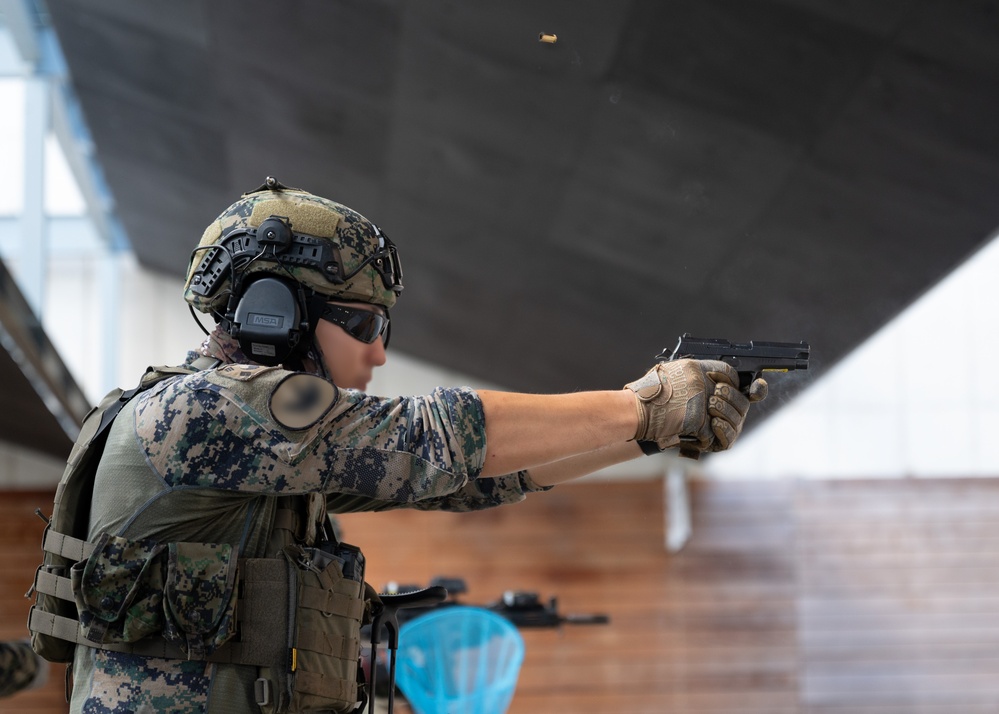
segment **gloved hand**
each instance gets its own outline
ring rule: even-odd
[[[740,433],[750,404],[765,399],[768,386],[763,379],[755,380],[744,395],[738,388],[739,379],[736,370],[724,362],[708,360],[676,360],[658,363],[641,378],[624,386],[635,392],[639,421],[635,437],[648,454],[653,443],[660,451],[680,444],[682,436],[685,449],[697,451],[718,451],[730,448]]]

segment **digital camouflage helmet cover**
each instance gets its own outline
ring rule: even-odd
[[[199,311],[223,317],[232,297],[239,298],[240,287],[251,276],[266,274],[287,278],[329,299],[377,304],[387,309],[392,307],[402,289],[402,273],[396,248],[376,225],[349,207],[299,189],[286,187],[270,177],[258,189],[244,194],[208,226],[192,255],[184,290],[184,299]]]

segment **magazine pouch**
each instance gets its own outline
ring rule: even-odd
[[[289,596],[294,605],[289,611],[289,637],[288,660],[282,673],[274,667],[261,669],[256,692],[258,705],[265,714],[308,712],[335,712],[341,714],[356,710],[364,697],[363,688],[359,687],[360,630],[365,613],[364,562],[360,550],[348,544],[329,543],[327,549],[290,544],[281,551],[288,562]]]
[[[86,639],[97,645],[107,642],[132,643],[163,628],[162,604],[165,568],[162,555],[167,548],[150,540],[131,541],[125,538],[103,533],[95,543],[95,550],[89,557],[74,564],[70,574],[82,632]]]
[[[205,659],[236,633],[236,600],[233,595],[237,569],[232,546],[227,544],[176,542],[168,545],[167,571],[163,609],[165,622],[162,634],[165,639],[181,648],[189,659]]]

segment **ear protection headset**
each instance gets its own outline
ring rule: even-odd
[[[201,262],[198,291],[208,296],[217,289],[228,271],[231,287],[225,314],[221,316],[222,327],[237,340],[245,354],[261,364],[272,366],[287,363],[302,352],[309,343],[319,313],[327,298],[310,290],[308,296],[304,287],[288,272],[287,278],[269,272],[246,275],[245,268],[255,260],[268,260],[287,271],[289,266],[305,266],[321,269],[331,282],[343,282],[339,277],[340,260],[335,246],[310,236],[293,234],[289,218],[271,215],[255,229],[238,230],[229,235]]]
[[[299,348],[308,343],[315,321],[309,319],[310,305],[301,286],[271,275],[264,275],[249,282],[225,317],[227,331],[238,341],[244,353],[255,361],[267,365],[285,364]]]

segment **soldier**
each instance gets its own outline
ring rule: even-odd
[[[6,697],[22,691],[40,686],[47,680],[48,662],[40,657],[33,651],[29,642],[25,641],[1,641],[0,646],[0,697]]]
[[[750,403],[765,397],[765,381],[741,394],[735,372],[725,363],[684,360],[658,365],[626,388],[549,396],[443,387],[418,397],[382,398],[364,392],[373,370],[385,362],[393,307],[403,286],[398,251],[379,228],[350,208],[270,179],[225,210],[206,230],[192,258],[183,295],[193,308],[213,316],[218,324],[180,374],[166,375],[126,403],[112,424],[96,475],[87,533],[93,552],[73,568],[73,588],[85,637],[75,649],[73,712],[214,712],[295,711],[307,706],[351,712],[362,693],[351,673],[308,673],[337,657],[356,670],[357,654],[353,636],[328,636],[322,646],[298,641],[283,674],[260,664],[251,644],[287,599],[287,586],[264,607],[254,594],[272,581],[253,578],[253,563],[297,563],[300,573],[326,567],[311,548],[327,539],[325,513],[408,508],[469,511],[506,504],[606,466],[680,444],[708,452],[729,448],[740,432]],[[359,592],[329,583],[319,588],[320,609],[337,606],[360,619]],[[297,607],[304,618],[310,586],[298,581]],[[332,580],[352,569],[351,556],[343,555]],[[140,646],[148,640],[164,640],[160,650]]]

